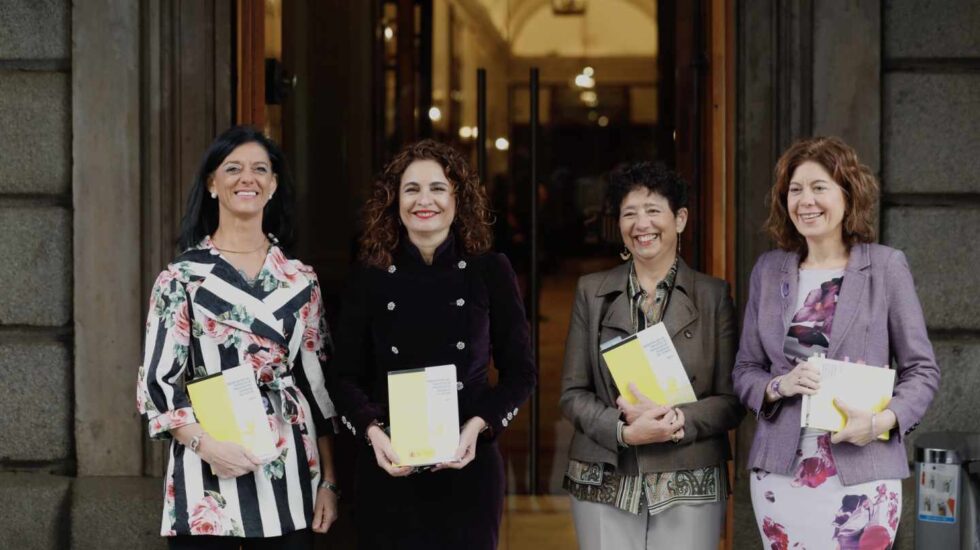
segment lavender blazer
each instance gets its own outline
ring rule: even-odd
[[[841,484],[850,485],[873,480],[905,478],[910,474],[902,438],[915,428],[931,403],[939,384],[940,374],[926,330],[923,315],[905,255],[901,251],[877,244],[859,244],[852,247],[842,283],[827,355],[831,359],[862,361],[868,364],[886,366],[896,361],[896,383],[894,395],[888,407],[896,414],[898,424],[889,441],[875,441],[862,448],[845,442],[831,446]],[[799,254],[776,250],[762,254],[751,274],[749,298],[733,375],[734,388],[742,402],[759,420],[747,466],[785,475],[790,475],[800,435],[801,397],[795,396],[764,406],[765,388],[772,377],[788,373],[792,367],[783,354],[784,339],[794,312],[798,289]]]

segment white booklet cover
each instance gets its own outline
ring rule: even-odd
[[[264,461],[270,461],[278,456],[275,437],[270,426],[260,391],[256,383],[253,369],[249,366],[238,366],[195,380],[187,385],[195,415],[206,432],[217,440],[235,442],[250,450],[256,457]]]
[[[800,426],[804,428],[812,428],[835,432],[842,430],[846,422],[846,417],[833,403],[835,398],[854,408],[876,412],[880,412],[886,408],[893,394],[895,378],[895,371],[889,368],[829,359],[819,354],[808,360],[820,370],[820,388],[816,394],[811,396],[803,395]],[[888,440],[888,434],[884,433],[878,438]]]
[[[459,443],[460,432],[457,390],[456,367],[452,364],[388,373],[389,413],[392,445],[400,460],[400,466],[420,466],[448,462],[454,459]]]
[[[620,392],[629,403],[636,403],[635,397],[629,389],[629,384],[635,384],[639,391],[656,404],[669,406],[698,401],[685,369],[664,324],[660,322],[626,338],[613,340],[602,344],[600,350]]]

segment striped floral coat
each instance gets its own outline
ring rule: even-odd
[[[233,479],[218,479],[211,471],[210,466],[189,449],[172,439],[166,476],[161,535],[217,535],[247,537],[273,537],[310,526],[320,471],[316,437],[331,428],[334,406],[324,386],[322,365],[332,348],[322,315],[319,285],[312,269],[296,260],[287,259],[278,245],[271,246],[257,280],[249,281],[215,250],[208,237],[197,246],[184,252],[158,276],[152,291],[147,322],[143,364],[138,371],[137,408],[147,421],[151,439],[172,438],[171,430],[197,421],[184,386],[188,382],[241,364],[253,367],[273,432],[278,435],[279,457],[252,473]]]

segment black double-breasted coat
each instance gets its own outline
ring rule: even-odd
[[[387,268],[363,267],[354,273],[343,303],[336,332],[336,353],[328,371],[329,383],[344,426],[359,440],[355,502],[359,544],[362,548],[495,548],[504,492],[503,464],[494,440],[513,419],[529,395],[537,378],[530,347],[529,329],[513,269],[503,254],[465,255],[451,236],[435,251],[431,265],[424,262],[418,250],[404,239]],[[479,438],[475,460],[461,470],[423,472],[395,479],[379,467],[364,435],[371,422],[388,423],[387,376],[388,372],[454,363],[456,367],[460,424],[478,415],[490,426]],[[497,384],[492,386],[488,379],[491,360],[499,374]]]

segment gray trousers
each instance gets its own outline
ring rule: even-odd
[[[619,509],[611,505],[582,501],[570,496],[572,514],[580,550],[659,550],[664,549],[717,550],[725,518],[726,504],[724,499],[714,503],[688,504],[677,505],[652,516],[645,512],[637,515]]]

